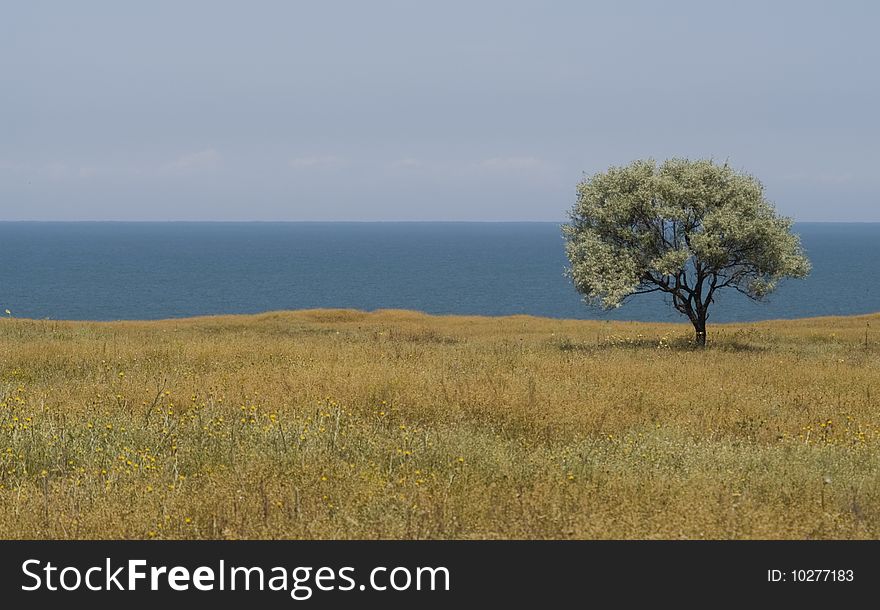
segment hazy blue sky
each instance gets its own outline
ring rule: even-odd
[[[507,220],[561,220],[572,203],[575,185],[582,175],[641,157],[712,156],[757,174],[780,210],[800,220],[880,220],[880,46],[877,35],[880,4],[873,2],[396,2],[162,2],[80,2],[7,2],[0,14],[0,219]]]

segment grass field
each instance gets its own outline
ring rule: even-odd
[[[322,310],[151,322],[88,323],[3,319],[0,329],[0,538],[877,538],[880,527],[880,315],[713,326],[708,350],[690,346],[691,326],[530,318],[433,317],[410,312]]]

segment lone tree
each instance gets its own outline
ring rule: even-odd
[[[577,202],[570,213],[571,222],[562,227],[570,266],[567,273],[587,302],[609,309],[619,307],[631,296],[654,292],[667,293],[674,308],[693,322],[696,345],[705,346],[708,311],[718,290],[731,288],[758,302],[775,289],[779,280],[786,277],[804,278],[810,271],[810,263],[804,255],[798,236],[791,233],[792,219],[778,216],[772,204],[765,199],[761,183],[753,177],[709,160],[670,159],[658,166],[653,160],[641,160],[588,177],[577,185]]]

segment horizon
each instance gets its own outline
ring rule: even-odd
[[[243,219],[217,220],[213,219],[199,220],[165,220],[133,219],[119,220],[115,219],[37,220],[30,219],[10,220],[0,220],[0,224],[158,224],[561,224],[566,224],[568,220],[435,220],[431,219],[421,220],[393,219],[363,220],[348,220],[344,219],[330,220],[247,220]],[[793,219],[794,225],[867,225],[880,224],[880,220],[854,221],[839,221],[835,220],[813,221],[804,221]]]

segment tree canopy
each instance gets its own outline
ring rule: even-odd
[[[658,165],[654,160],[640,160],[587,177],[577,185],[577,200],[570,213],[570,223],[563,226],[571,280],[587,302],[607,308],[619,307],[631,296],[658,291],[671,297],[672,305],[694,324],[697,344],[705,345],[708,310],[718,290],[731,289],[759,301],[774,290],[782,278],[805,278],[811,268],[798,236],[792,233],[792,219],[777,215],[774,206],[765,198],[762,184],[752,176],[711,160],[670,159]]]

